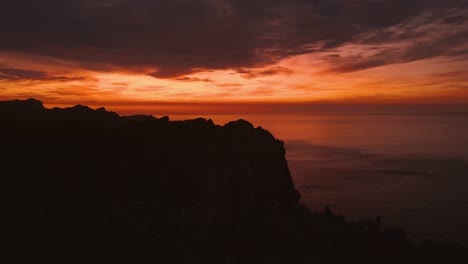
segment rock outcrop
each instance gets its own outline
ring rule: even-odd
[[[261,128],[256,128],[246,120],[239,120],[220,126],[202,118],[184,121],[169,121],[168,117],[158,118],[147,116],[121,117],[102,108],[95,110],[82,106],[60,109],[45,109],[41,102],[31,99],[24,101],[0,102],[1,145],[0,162],[3,177],[14,194],[10,202],[16,210],[10,214],[22,226],[18,235],[25,241],[23,250],[39,261],[58,261],[62,263],[285,263],[338,262],[345,259],[358,259],[364,263],[377,261],[381,263],[444,260],[457,261],[466,257],[466,250],[456,245],[436,244],[416,245],[406,239],[404,232],[397,230],[381,230],[376,220],[351,223],[327,210],[324,214],[311,212],[300,203],[300,197],[294,186],[287,164],[283,142]]]

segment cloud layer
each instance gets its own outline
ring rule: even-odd
[[[132,72],[147,72],[158,78],[174,78],[203,70],[232,69],[268,65],[295,55],[330,51],[349,44],[379,45],[393,43],[404,43],[397,48],[382,49],[371,57],[355,55],[351,63],[341,56],[335,58],[337,66],[331,70],[338,72],[360,70],[390,63],[402,62],[437,56],[466,56],[468,51],[464,46],[468,41],[467,14],[468,1],[460,0],[391,0],[309,0],[201,0],[197,1],[189,0],[100,0],[1,0],[0,5],[0,50],[19,53],[49,56],[78,63],[82,68],[104,71],[117,68]]]
[[[121,104],[128,112],[140,106],[140,111],[153,104],[190,102],[186,109],[190,112],[194,102],[214,104],[222,102],[246,104],[242,109],[251,109],[250,103],[308,103],[312,102],[377,104],[450,103],[468,103],[468,0],[205,0],[0,0],[0,100],[35,97],[47,103],[59,105],[80,103],[100,106]]]

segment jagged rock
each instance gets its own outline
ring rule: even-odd
[[[22,226],[16,235],[24,241],[23,253],[33,256],[35,262],[84,263],[223,263],[229,261],[236,263],[340,263],[357,260],[361,263],[467,263],[467,251],[459,246],[435,243],[418,246],[407,239],[403,231],[397,229],[381,231],[379,222],[371,220],[349,223],[341,216],[335,216],[329,209],[324,213],[311,212],[299,202],[300,197],[294,186],[285,157],[284,143],[262,128],[257,128],[243,119],[219,126],[203,118],[184,121],[171,121],[166,117],[158,119],[146,116],[121,117],[102,108],[95,110],[82,106],[60,109],[45,109],[40,101],[32,100],[0,102],[0,136],[2,140],[0,152],[0,166],[5,185],[14,194],[7,199],[15,212],[4,212]]]

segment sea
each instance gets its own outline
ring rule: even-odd
[[[420,241],[425,240],[436,240],[460,243],[468,246],[468,115],[456,114],[425,115],[419,114],[332,113],[327,114],[271,115],[260,114],[228,115],[202,115],[221,125],[233,120],[244,119],[271,132],[275,137],[285,142],[287,160],[295,185],[302,197],[302,202],[315,211],[321,211],[328,205],[335,214],[343,214],[349,222],[361,219],[374,219],[380,215],[383,228],[394,227],[404,228],[411,239]],[[200,116],[170,116],[171,120],[183,120]]]

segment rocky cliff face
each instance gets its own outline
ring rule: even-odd
[[[313,213],[299,203],[299,195],[295,189],[288,169],[283,143],[262,128],[255,128],[246,120],[237,120],[220,127],[203,118],[184,121],[171,121],[166,117],[139,116],[121,117],[102,108],[95,110],[82,106],[60,109],[45,109],[40,101],[32,100],[0,102],[0,137],[2,141],[0,152],[0,164],[2,176],[11,192],[9,203],[14,210],[7,213],[20,227],[16,236],[24,250],[37,262],[57,260],[62,263],[307,263],[314,260],[332,262],[353,258],[371,262],[378,258],[381,263],[406,260],[457,260],[466,256],[466,252],[456,246],[433,246],[437,250],[417,247],[405,238],[404,232],[382,231],[376,222],[349,223],[327,210],[325,214]],[[393,255],[383,258],[390,250]]]
[[[283,143],[261,128],[255,128],[245,120],[234,121],[222,126],[215,125],[212,121],[200,118],[186,121],[169,121],[168,117],[156,118],[147,116],[121,117],[102,108],[95,110],[80,105],[69,108],[45,109],[41,102],[32,99],[23,101],[0,102],[0,122],[2,126],[0,137],[7,140],[2,144],[1,165],[4,175],[15,182],[15,188],[19,197],[18,206],[23,208],[24,218],[37,219],[36,223],[44,224],[51,232],[42,235],[49,237],[57,236],[53,241],[67,240],[74,237],[86,240],[82,235],[93,236],[96,230],[107,230],[112,233],[125,231],[127,227],[106,226],[105,221],[136,220],[135,227],[149,232],[141,221],[148,221],[164,229],[182,223],[201,226],[206,231],[215,226],[223,226],[223,230],[235,229],[241,221],[247,221],[253,212],[284,207],[299,206],[299,196],[293,185],[286,161]],[[195,228],[186,232],[194,232]]]
[[[200,118],[192,120],[171,122],[167,117],[157,118],[141,116],[121,117],[102,108],[95,110],[80,105],[63,109],[45,109],[41,102],[31,99],[24,101],[0,102],[0,121],[5,125],[2,134],[10,139],[3,147],[10,165],[17,163],[13,172],[23,174],[38,174],[44,177],[55,177],[61,181],[83,181],[87,179],[96,183],[100,182],[102,188],[121,188],[135,196],[156,197],[159,192],[167,193],[182,204],[194,203],[190,206],[200,206],[200,188],[207,188],[215,193],[232,192],[232,196],[249,197],[251,204],[260,204],[274,206],[297,203],[299,196],[293,185],[285,157],[284,143],[276,139],[267,131],[261,128],[255,128],[245,120],[234,121],[222,126],[215,125],[212,121]],[[215,196],[203,193],[204,199],[220,199]],[[91,184],[83,184],[82,188],[91,188]],[[27,162],[32,166],[20,166]]]

